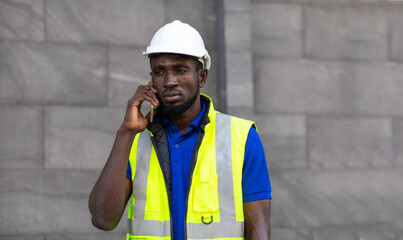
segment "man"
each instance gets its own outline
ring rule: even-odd
[[[150,58],[151,80],[147,85],[139,86],[134,95],[129,101],[124,121],[117,133],[114,146],[102,172],[90,195],[89,204],[93,225],[100,229],[113,230],[119,222],[129,199],[132,197],[129,207],[129,229],[127,239],[249,239],[270,239],[270,209],[271,189],[263,147],[253,122],[216,112],[210,99],[205,95],[200,94],[200,89],[205,85],[210,64],[210,58],[199,33],[189,25],[176,20],[157,31],[144,54]],[[144,116],[139,109],[144,102],[149,102],[156,109]]]

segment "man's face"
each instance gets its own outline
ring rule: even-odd
[[[185,55],[173,54],[160,54],[152,57],[150,62],[151,66],[151,72],[152,82],[154,87],[157,91],[157,97],[165,114],[171,116],[185,112],[199,99],[200,87],[204,86],[206,75],[199,73],[206,70],[197,70],[197,61]]]

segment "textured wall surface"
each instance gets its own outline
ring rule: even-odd
[[[402,147],[403,85],[402,43],[403,25],[403,2],[395,1],[325,0],[294,0],[276,1],[252,0],[250,4],[253,64],[254,102],[254,113],[267,153],[273,189],[272,212],[273,239],[346,240],[366,239],[381,240],[397,240],[403,238],[402,181]]]
[[[36,240],[125,239],[127,213],[115,231],[106,233],[98,230],[92,226],[88,209],[89,194],[110,152],[116,132],[123,120],[127,102],[133,95],[138,85],[147,83],[149,79],[149,62],[142,54],[156,30],[167,22],[178,19],[191,24],[199,30],[203,36],[214,64],[209,74],[208,84],[203,91],[216,100],[217,62],[213,61],[217,56],[216,21],[216,2],[212,0],[205,1],[159,0],[120,0],[114,1],[100,0],[0,0],[0,240],[14,240],[23,239]]]
[[[266,151],[273,191],[272,210],[272,240],[403,240],[403,147],[403,2],[385,0],[224,0],[224,24],[227,109],[230,113],[256,121]],[[116,131],[122,122],[127,102],[139,85],[148,83],[149,64],[142,54],[155,31],[165,23],[177,19],[191,24],[201,32],[213,61],[205,92],[217,101],[219,92],[216,88],[218,79],[217,0],[150,0],[0,0],[0,240],[35,240],[124,239],[126,228],[125,215],[115,232],[101,232],[91,225],[87,204],[89,194],[110,152]]]

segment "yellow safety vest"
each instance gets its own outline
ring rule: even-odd
[[[244,223],[242,189],[242,174],[245,146],[249,130],[254,124],[253,122],[224,114],[215,111],[210,99],[208,114],[210,122],[205,125],[205,133],[197,155],[197,159],[193,174],[189,192],[187,204],[186,227],[187,239],[219,239],[223,240],[236,239],[243,239],[244,233]],[[133,188],[128,217],[129,221],[129,227],[127,239],[151,239],[166,240],[171,239],[171,217],[167,189],[156,151],[151,140],[153,134],[147,130],[136,136],[133,143],[129,159],[132,172],[132,182]]]

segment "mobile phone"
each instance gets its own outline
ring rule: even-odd
[[[154,108],[152,104],[150,102],[150,123],[152,123],[153,122]]]
[[[150,102],[150,123],[154,122],[153,121],[154,113],[154,108],[152,104]],[[151,81],[150,80],[150,83],[149,83],[152,88],[153,85]]]

